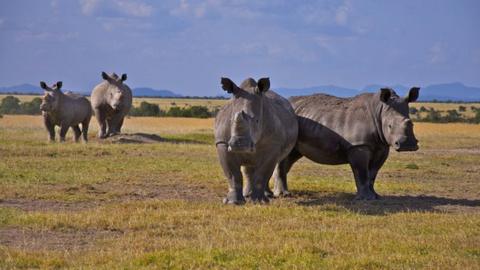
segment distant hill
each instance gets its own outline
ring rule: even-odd
[[[23,84],[7,87],[0,87],[0,93],[9,93],[28,94],[43,94],[43,89],[39,87],[41,86],[37,86],[30,84],[25,84],[27,83]]]
[[[333,95],[341,97],[347,97],[354,96],[361,93],[357,90],[331,85],[326,85],[322,86],[317,86],[306,88],[278,88],[274,90],[281,95],[287,97],[293,96],[310,95],[316,93],[324,93]]]
[[[182,97],[182,95],[173,92],[168,90],[158,90],[146,87],[142,87],[138,88],[135,88],[131,91],[133,91],[133,95],[137,97]]]
[[[134,96],[139,97],[182,97],[182,95],[173,92],[168,90],[158,90],[150,88],[144,87],[136,88],[132,90]],[[5,93],[26,94],[43,94],[44,90],[39,86],[34,85],[25,83],[26,84],[22,84],[8,87],[0,87],[0,93]],[[80,91],[77,93],[89,95],[91,93],[84,91]],[[76,92],[78,91],[73,91]]]
[[[459,82],[452,83],[434,84],[428,86],[422,87],[420,91],[420,101],[430,101],[434,100],[441,101],[468,101],[466,102],[480,101],[480,87],[475,87],[467,86]],[[341,97],[351,97],[366,92],[375,92],[386,85],[376,84],[370,84],[360,90],[341,87],[333,85],[325,85],[303,88],[278,88],[274,90],[281,95],[286,97],[306,95],[317,93],[324,93]],[[134,97],[184,97],[183,95],[167,90],[159,90],[147,87],[140,87],[132,89]],[[36,85],[26,84],[22,84],[8,87],[0,87],[0,93],[33,94],[43,94],[43,89]],[[404,96],[411,87],[401,85],[391,86],[399,95]],[[230,97],[230,95],[223,92],[218,96]],[[79,92],[79,93],[88,95],[90,92]]]
[[[480,87],[475,87],[465,86],[464,84],[456,82],[456,83],[435,84],[424,87],[421,87],[419,101],[430,101],[434,100],[441,101],[465,101],[469,102],[476,101],[480,101]],[[365,86],[362,90],[357,90],[329,85],[325,86],[318,86],[306,88],[280,88],[276,89],[276,92],[286,97],[304,95],[309,95],[315,93],[323,93],[341,97],[348,97],[367,92],[375,92],[384,87],[388,87],[385,85],[375,84]],[[401,96],[405,96],[410,88],[402,85],[388,86],[392,88]]]

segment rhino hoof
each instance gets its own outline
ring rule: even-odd
[[[244,200],[231,200],[227,198],[224,198],[223,200],[223,204],[238,205],[242,205],[246,203],[246,201]]]
[[[359,193],[355,196],[355,200],[365,200],[363,201],[375,200],[379,199],[378,195],[372,192],[368,193]]]
[[[285,190],[281,191],[275,191],[273,195],[275,195],[273,196],[277,198],[280,197],[290,197],[291,195],[291,193],[289,191]]]
[[[274,197],[274,193],[270,190],[266,190],[264,193],[265,196],[269,198],[273,198]]]
[[[265,196],[264,192],[258,192],[257,194],[253,193],[251,197],[251,199],[252,203],[257,204],[268,204],[270,201],[267,196]]]
[[[246,203],[245,198],[244,198],[241,190],[236,190],[234,191],[230,191],[224,199],[222,203],[227,204],[242,205]]]

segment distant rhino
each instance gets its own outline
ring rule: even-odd
[[[102,77],[104,81],[96,86],[93,90],[91,96],[91,100],[96,118],[100,127],[98,137],[101,138],[105,138],[112,135],[120,133],[123,124],[124,118],[130,111],[132,104],[132,91],[124,82],[127,78],[127,74],[124,74],[119,78],[117,74],[108,75],[108,74],[102,71]]]
[[[299,132],[297,144],[288,157],[281,162],[275,176],[275,183],[274,196],[288,195],[287,184],[287,174],[295,162],[303,156],[317,163],[333,165],[349,163],[352,169],[357,189],[356,199],[367,200],[380,199],[374,188],[375,179],[379,170],[387,159],[390,145],[397,151],[416,151],[418,147],[418,142],[414,135],[412,122],[409,116],[409,103],[416,101],[419,95],[419,88],[415,87],[410,89],[407,97],[401,99],[392,89],[383,88],[376,94],[369,93],[362,94],[352,98],[340,98],[328,95],[318,94],[308,96],[292,97],[290,101],[298,118]]]
[[[229,191],[223,203],[236,204],[243,204],[245,200],[242,190],[243,181],[241,167],[246,178],[245,195],[250,194],[253,202],[265,203],[269,201],[265,194],[268,182],[278,162],[285,158],[295,145],[298,132],[297,120],[294,112],[288,101],[272,91],[269,91],[270,85],[269,78],[262,78],[257,82],[249,77],[239,87],[228,78],[221,78],[222,88],[233,95],[231,99],[218,113],[215,120],[215,141],[220,163],[229,183]]]
[[[65,141],[65,136],[70,126],[73,130],[75,143],[79,141],[80,135],[82,135],[84,142],[88,142],[88,130],[90,121],[92,114],[92,110],[90,102],[86,97],[76,95],[70,92],[64,94],[61,90],[62,84],[60,81],[50,87],[43,81],[39,84],[45,91],[40,108],[42,112],[45,126],[49,133],[49,137],[50,141],[55,141],[55,126],[60,126],[60,131],[59,133],[61,142]],[[80,131],[79,124],[82,123],[82,128]]]

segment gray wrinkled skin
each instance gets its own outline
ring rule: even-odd
[[[279,169],[275,175],[275,185],[274,196],[288,195],[287,184],[287,173],[295,162],[303,156],[317,163],[334,165],[339,164],[350,164],[355,179],[357,190],[356,199],[368,200],[379,199],[379,195],[375,192],[374,185],[377,173],[387,159],[390,145],[397,151],[416,151],[418,147],[413,131],[413,124],[409,117],[409,103],[417,100],[419,93],[419,88],[412,88],[407,97],[401,99],[392,89],[384,88],[374,94],[369,93],[346,99],[322,94],[317,94],[309,96],[292,97],[290,101],[298,118],[299,131],[297,143],[293,151],[280,164]]]
[[[132,91],[124,82],[127,78],[127,74],[123,74],[120,78],[114,73],[109,75],[102,71],[102,77],[104,81],[96,86],[93,90],[91,96],[91,100],[94,112],[100,128],[98,136],[100,138],[105,138],[109,136],[121,133],[121,129],[123,124],[124,118],[130,110],[132,105]]]
[[[67,132],[71,126],[73,130],[75,143],[79,141],[79,139],[81,134],[85,143],[88,139],[88,132],[89,124],[92,114],[92,110],[90,102],[87,98],[71,93],[64,93],[60,90],[63,82],[58,82],[50,87],[43,81],[39,84],[45,91],[40,107],[43,117],[45,126],[49,134],[49,140],[53,142],[55,139],[55,126],[60,126],[60,130],[59,134],[61,142],[65,141],[65,137]],[[82,130],[79,126],[80,122],[82,125]]]
[[[245,204],[245,196],[251,196],[252,202],[265,203],[269,201],[265,193],[268,189],[268,181],[279,161],[285,158],[295,145],[298,132],[298,127],[295,114],[289,102],[274,92],[269,90],[270,82],[268,78],[261,79],[257,82],[251,78],[247,79],[238,87],[229,78],[221,78],[222,88],[233,95],[231,99],[218,113],[215,120],[215,140],[220,163],[229,184],[229,191],[223,203],[236,204]],[[246,187],[242,191],[244,175],[246,179]]]

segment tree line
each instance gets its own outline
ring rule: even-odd
[[[142,101],[138,107],[132,107],[129,114],[131,116],[169,117],[211,118],[215,116],[219,109],[217,108],[211,110],[206,106],[195,106],[179,107],[174,104],[167,110],[162,110],[158,104],[150,103],[146,101]],[[480,107],[470,106],[470,110],[475,113],[473,117],[468,117],[463,113],[467,111],[467,107],[461,105],[456,109],[448,110],[444,112],[433,108],[427,108],[422,106],[418,109],[414,107],[410,107],[410,115],[413,120],[419,122],[450,123],[456,122],[473,123],[480,123]],[[16,114],[41,115],[40,106],[42,99],[37,97],[30,101],[21,102],[16,96],[6,96],[0,103],[0,116],[3,114]]]
[[[159,105],[142,101],[138,107],[132,107],[129,114],[131,116],[150,116],[159,117],[163,116],[174,117],[208,118],[215,116],[218,109],[210,110],[205,106],[195,106],[183,107],[173,106],[166,110],[161,110]],[[5,114],[41,115],[40,105],[42,102],[42,98],[36,97],[31,101],[27,101],[21,102],[16,96],[5,96],[0,103],[0,115]]]
[[[414,121],[421,122],[446,123],[456,123],[460,122],[467,123],[473,123],[480,124],[480,108],[473,106],[469,107],[474,114],[473,117],[469,117],[462,113],[467,112],[467,108],[461,105],[456,109],[452,109],[444,111],[436,110],[433,108],[428,108],[421,106],[419,110],[414,107],[410,107],[410,116]]]

